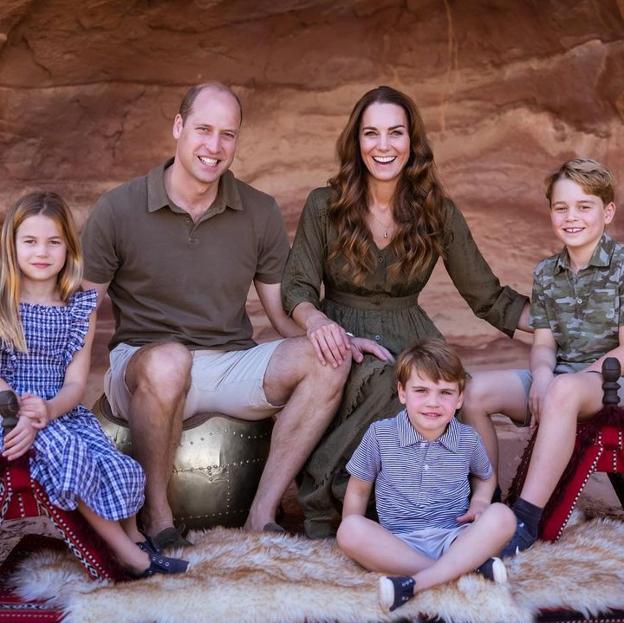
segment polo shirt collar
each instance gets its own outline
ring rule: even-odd
[[[242,201],[237,186],[235,182],[235,178],[232,172],[228,170],[221,177],[219,183],[219,188],[217,196],[210,210],[218,207],[227,208],[225,207],[235,210],[243,210]]]
[[[608,234],[604,233],[598,243],[588,263],[588,266],[601,267],[606,267],[610,266],[611,260],[615,247],[615,242]],[[557,272],[565,270],[570,270],[570,260],[567,248],[565,248],[558,254],[555,267]]]
[[[164,207],[169,206],[170,201],[165,188],[164,179],[164,171],[172,164],[174,159],[170,158],[166,162],[151,169],[148,174],[147,183],[147,206],[148,212],[154,212]]]
[[[431,441],[426,439],[414,429],[410,422],[406,409],[400,412],[397,418],[398,433],[400,446],[404,447],[424,442],[429,443]],[[453,417],[449,423],[445,432],[438,438],[434,441],[441,443],[444,447],[453,452],[457,452],[459,445],[459,428],[457,420]]]
[[[167,194],[164,181],[164,171],[174,163],[173,157],[150,170],[147,181],[147,208],[149,212],[154,212],[164,207],[174,205]],[[217,196],[214,202],[207,212],[211,215],[219,213],[228,208],[235,210],[243,210],[243,204],[232,172],[228,170],[221,177],[219,181],[219,187]]]

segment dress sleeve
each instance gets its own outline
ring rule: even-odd
[[[455,286],[477,317],[482,318],[512,338],[523,309],[529,298],[520,294],[508,286],[503,287],[481,254],[472,236],[464,217],[452,202],[448,201],[445,231],[445,253],[444,262],[447,270]]]
[[[320,305],[320,289],[323,278],[323,268],[327,252],[326,231],[324,225],[329,194],[328,189],[316,189],[309,194],[299,221],[295,238],[288,259],[282,282],[282,301],[285,311],[290,315],[296,306],[303,302],[309,302],[319,309]]]
[[[95,290],[90,290],[77,292],[73,295],[68,303],[69,312],[71,316],[71,323],[68,342],[65,352],[65,362],[67,366],[72,360],[75,353],[83,348],[85,338],[89,328],[89,320],[91,313],[95,310],[97,301],[97,294]]]
[[[14,386],[14,372],[17,361],[15,349],[0,339],[0,378],[6,382],[11,388]]]

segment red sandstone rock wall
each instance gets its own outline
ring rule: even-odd
[[[277,196],[292,232],[306,193],[334,173],[334,141],[354,102],[366,90],[383,82],[408,91],[421,107],[446,187],[466,215],[484,253],[504,281],[528,292],[532,265],[555,246],[549,230],[542,189],[543,176],[565,158],[586,153],[607,162],[620,178],[620,197],[624,196],[624,0],[353,0],[346,2],[323,0],[83,0],[4,0],[0,8],[1,203],[3,207],[26,189],[42,187],[60,190],[72,202],[81,223],[99,192],[145,171],[172,152],[170,125],[182,93],[189,84],[216,78],[234,86],[244,100],[244,130],[235,170],[240,177]],[[441,269],[423,296],[423,303],[446,334],[467,346],[489,346],[497,333],[470,314]],[[519,355],[507,342],[496,342],[497,352],[472,359],[514,359]],[[258,315],[261,334],[267,325]]]

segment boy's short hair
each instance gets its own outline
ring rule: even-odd
[[[448,382],[456,382],[461,393],[464,389],[468,376],[456,351],[441,339],[430,338],[418,342],[400,353],[395,366],[397,380],[402,386],[406,385],[413,370],[426,377],[436,383],[443,379]]]
[[[595,160],[588,158],[577,158],[566,162],[559,167],[559,169],[547,177],[545,181],[546,185],[546,196],[550,204],[552,200],[552,193],[554,184],[562,178],[566,178],[572,180],[580,186],[586,194],[594,195],[600,198],[605,205],[614,201],[614,177],[612,173],[606,166]]]

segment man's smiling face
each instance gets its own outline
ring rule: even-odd
[[[231,165],[236,154],[241,118],[240,107],[235,98],[227,92],[208,87],[198,94],[185,121],[179,114],[174,120],[173,135],[177,141],[176,154],[176,161],[182,168],[187,176],[202,184],[210,185],[216,182]]]

